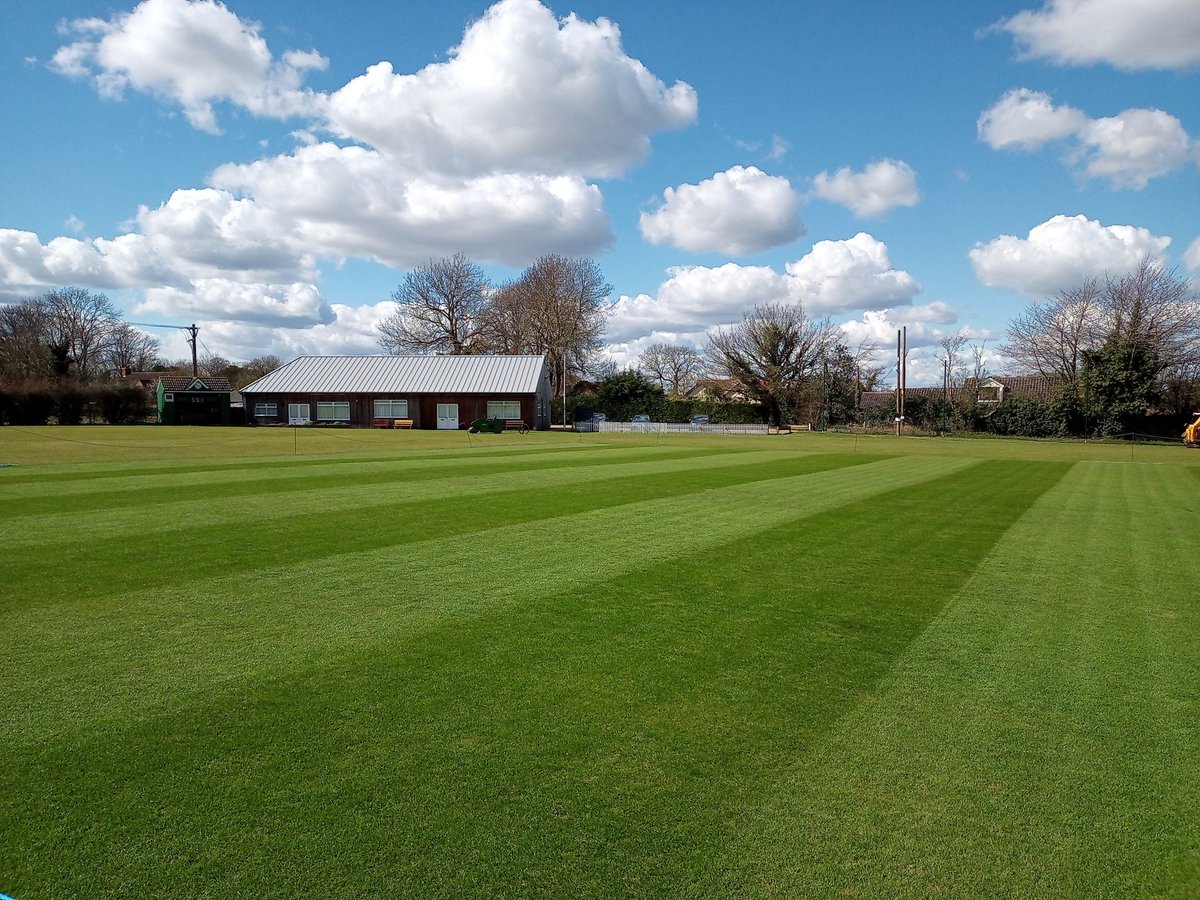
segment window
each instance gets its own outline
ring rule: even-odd
[[[378,399],[374,401],[374,418],[383,419],[408,418],[408,400]]]
[[[317,404],[317,416],[318,420],[325,420],[346,421],[350,421],[350,405],[349,401],[319,401]]]
[[[255,402],[254,415],[257,417],[273,417],[277,416],[277,404],[274,402]]]
[[[497,419],[508,419],[517,420],[521,419],[521,406],[520,401],[487,401],[487,417]]]

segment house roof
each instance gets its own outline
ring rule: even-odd
[[[544,376],[546,359],[542,356],[460,355],[456,356],[301,356],[242,388],[241,394],[288,393],[498,393],[521,394],[536,393]]]
[[[896,392],[894,388],[886,390],[863,391],[859,398],[859,408],[864,410],[885,407],[894,409],[896,404]],[[918,397],[941,398],[944,393],[944,388],[940,387],[905,387],[905,399]]]
[[[684,395],[690,398],[698,397],[705,394],[713,394],[725,396],[746,396],[746,392],[741,382],[735,378],[706,378],[698,380]]]
[[[981,388],[994,387],[998,384],[1004,386],[1004,400],[1031,399],[1050,402],[1065,383],[1061,377],[1040,375],[996,375],[985,377],[980,383]],[[964,388],[969,391],[974,391],[975,378],[968,378]]]
[[[169,373],[158,373],[157,380],[162,382],[164,391],[179,392],[187,392],[192,389],[192,385],[199,381],[202,386],[198,386],[194,389],[198,391],[223,392],[228,393],[233,390],[228,378],[216,376],[198,376]]]

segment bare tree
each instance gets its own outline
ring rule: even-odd
[[[959,373],[962,348],[967,344],[968,336],[964,329],[951,335],[945,335],[938,339],[938,343],[942,352],[935,357],[943,363],[944,370],[952,385],[960,382]]]
[[[126,367],[134,371],[147,371],[159,362],[160,343],[158,339],[123,322],[117,322],[112,328],[103,354],[104,364],[110,373]]]
[[[1093,278],[1047,302],[1029,307],[1009,324],[1007,343],[1000,350],[1023,369],[1075,381],[1081,373],[1084,352],[1097,350],[1110,340],[1124,341],[1155,356],[1158,374],[1168,371],[1183,371],[1200,359],[1200,303],[1189,280],[1147,258],[1132,272],[1119,277]]]
[[[81,380],[90,380],[103,372],[107,354],[115,331],[121,324],[117,311],[107,296],[76,287],[54,289],[40,297],[6,307],[0,321],[0,363],[4,369],[33,377],[74,377]]]
[[[281,367],[282,362],[278,356],[272,355],[264,355],[250,360],[241,365],[237,377],[234,381],[234,387],[238,389],[272,372]]]
[[[641,371],[656,381],[666,394],[676,397],[684,395],[693,387],[705,372],[705,361],[701,354],[693,347],[677,344],[654,343],[648,346],[639,359],[639,367]]]
[[[728,329],[719,329],[710,335],[709,352],[714,361],[740,383],[744,391],[765,406],[772,424],[781,424],[783,416],[792,413],[802,391],[812,383],[826,355],[836,344],[838,331],[829,319],[812,320],[800,304],[771,304],[757,306],[743,316],[742,322]]]
[[[556,394],[560,389],[565,364],[568,379],[581,377],[588,371],[590,359],[602,343],[608,312],[608,296],[612,289],[605,279],[598,265],[592,259],[572,259],[557,255],[539,257],[517,280],[495,291],[481,317],[479,342],[493,352],[544,354],[548,357]]]
[[[1158,371],[1192,362],[1200,355],[1200,302],[1189,279],[1179,277],[1175,270],[1168,270],[1149,259],[1144,259],[1136,270],[1123,277],[1107,279],[1101,303],[1102,314],[1102,340],[1094,340],[1093,347],[1112,339],[1125,341],[1141,350],[1152,352],[1157,360]]]
[[[400,307],[378,324],[381,346],[391,354],[437,352],[459,354],[475,352],[477,341],[480,315],[486,304],[489,284],[481,268],[461,253],[431,261],[408,272],[403,283],[391,296]]]
[[[48,324],[45,307],[40,300],[29,300],[16,304],[0,306],[0,375],[12,378],[39,378],[49,376],[51,369],[51,355],[48,343]]]
[[[1102,289],[1099,281],[1093,278],[1085,281],[1077,288],[1062,292],[1055,299],[1042,304],[1032,305],[1010,323],[1007,342],[999,350],[1024,371],[1050,376],[1056,375],[1073,382],[1079,374],[1083,351],[1091,349],[1100,342]]]
[[[40,299],[46,311],[48,330],[48,341],[53,351],[64,352],[73,370],[70,374],[81,380],[89,380],[101,372],[103,359],[113,332],[120,320],[117,310],[107,296],[76,287],[54,289]]]

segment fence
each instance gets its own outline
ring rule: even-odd
[[[764,424],[719,424],[697,425],[686,423],[643,423],[604,421],[599,424],[599,431],[613,433],[685,434],[689,433],[733,435],[768,435],[768,426]]]

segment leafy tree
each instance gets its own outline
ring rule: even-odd
[[[399,308],[379,323],[381,346],[390,353],[440,353],[462,354],[476,351],[480,316],[486,305],[489,283],[481,268],[460,252],[451,257],[433,260],[410,271],[401,285],[392,295]]]
[[[727,329],[719,329],[710,336],[709,351],[714,361],[740,382],[747,394],[764,406],[770,424],[778,425],[801,409],[807,393],[811,393],[824,358],[834,345],[836,330],[829,319],[812,320],[800,304],[770,304],[757,306],[743,315],[742,322]]]
[[[627,421],[637,414],[644,413],[656,416],[665,398],[662,388],[635,370],[627,370],[614,374],[600,383],[596,398],[596,408],[615,420]]]
[[[1093,422],[1095,432],[1102,435],[1114,435],[1134,431],[1154,401],[1156,375],[1160,367],[1155,352],[1127,339],[1112,338],[1096,351],[1083,351],[1082,358],[1086,416]]]

